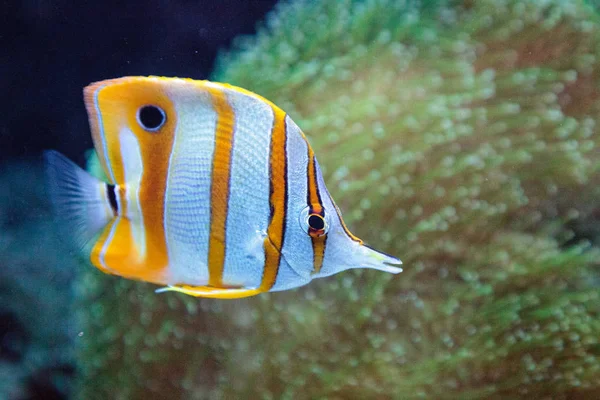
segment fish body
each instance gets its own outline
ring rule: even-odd
[[[83,90],[95,148],[108,182],[99,181],[55,151],[46,152],[50,194],[57,214],[67,221],[80,248],[84,249],[92,264],[103,272],[167,286],[159,291],[173,290],[200,297],[237,298],[269,291],[280,291],[304,285],[312,280],[352,268],[371,268],[393,273],[400,272],[400,260],[371,249],[349,231],[326,187],[313,151],[302,131],[285,112],[259,95],[231,85],[187,79],[152,77],[126,77],[93,83]]]

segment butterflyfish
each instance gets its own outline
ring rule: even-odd
[[[304,285],[312,280],[353,268],[369,268],[392,273],[401,273],[400,260],[371,248],[349,231],[325,185],[316,157],[303,132],[285,112],[259,95],[231,85],[190,79],[155,77],[123,77],[90,84],[83,90],[94,146],[107,181],[97,179],[58,152],[46,151],[45,156],[49,193],[55,212],[66,224],[79,247],[95,267],[106,273],[164,286],[156,292],[175,291],[198,297],[241,298],[265,292],[286,290]]]

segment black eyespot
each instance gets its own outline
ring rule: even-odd
[[[316,231],[320,231],[324,229],[325,227],[325,221],[323,217],[321,215],[317,214],[310,214],[308,218],[308,224],[311,229]]]
[[[141,127],[148,131],[157,131],[161,127],[162,127],[166,120],[166,115],[164,111],[160,108],[156,106],[152,105],[147,105],[140,108],[138,112],[137,118],[139,123]]]

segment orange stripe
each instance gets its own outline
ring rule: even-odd
[[[215,147],[212,165],[211,188],[211,201],[210,205],[211,211],[209,244],[208,252],[209,280],[208,285],[214,287],[223,287],[223,276],[226,246],[226,223],[228,208],[234,128],[234,111],[228,102],[224,91],[216,88],[208,87],[208,91],[212,96],[214,108],[217,113],[217,120],[215,138]]]
[[[325,253],[327,235],[323,235],[319,237],[311,237],[312,241],[313,253],[313,274],[319,273],[322,267]]]
[[[265,262],[262,281],[258,291],[267,291],[271,289],[275,283],[277,276],[281,259],[281,251],[283,247],[285,231],[285,225],[287,202],[287,158],[286,151],[287,131],[285,119],[286,115],[281,109],[272,105],[274,113],[274,122],[271,135],[270,152],[270,219],[267,231],[267,236],[264,241]]]
[[[318,214],[324,217],[324,211],[321,199],[319,192],[318,187],[316,172],[315,159],[314,152],[310,146],[307,141],[308,151],[308,164],[307,168],[308,186],[308,203],[310,207],[310,211],[309,214]]]
[[[122,276],[157,283],[164,283],[169,260],[164,229],[164,201],[167,180],[169,160],[173,145],[177,119],[175,108],[168,96],[159,89],[155,84],[132,78],[131,79],[102,82],[86,88],[86,104],[91,116],[92,129],[99,135],[98,121],[92,101],[97,90],[97,95],[109,158],[105,161],[110,163],[114,174],[117,193],[120,202],[119,219],[110,243],[106,243],[113,224],[107,226],[92,250],[91,259],[92,263],[100,268],[101,263],[100,256],[104,251],[104,263],[112,270]],[[130,208],[129,200],[136,197],[130,193],[126,195],[125,190],[136,190],[136,185],[127,185],[119,133],[123,127],[128,127],[137,139],[144,169],[139,184],[139,201],[145,229],[146,254],[141,254],[134,242],[132,222],[126,219]],[[136,118],[138,108],[145,103],[151,99],[166,112],[167,120],[159,132],[150,134],[139,127]],[[94,139],[97,147],[99,136]],[[128,85],[117,84],[119,81]]]
[[[309,214],[318,214],[325,218],[324,209],[318,188],[317,176],[314,152],[307,141],[308,153],[307,180],[308,190],[308,194]],[[322,267],[325,253],[327,235],[325,234],[319,236],[315,236],[311,235],[312,246],[313,250],[313,274],[319,273]]]

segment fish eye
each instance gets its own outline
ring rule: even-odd
[[[299,218],[299,222],[303,230],[310,236],[314,238],[322,236],[326,234],[329,229],[328,217],[324,210],[320,214],[313,211],[312,207],[305,207],[300,214]]]
[[[137,118],[138,122],[142,128],[150,132],[154,132],[160,129],[164,124],[166,120],[166,115],[164,111],[159,107],[154,105],[145,105],[138,110]]]
[[[323,217],[321,215],[317,214],[312,214],[308,216],[308,224],[310,229],[316,231],[320,231],[324,229],[325,225],[325,221]]]
[[[320,237],[326,234],[326,223],[325,219],[321,214],[314,213],[309,214],[307,220],[308,228],[308,233],[311,237],[315,238],[316,237]]]

